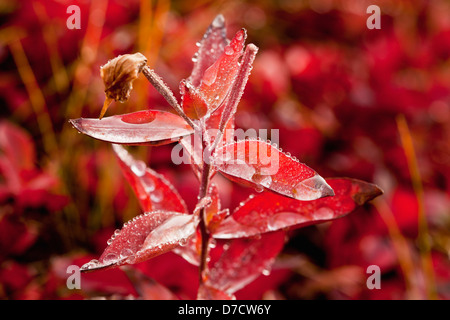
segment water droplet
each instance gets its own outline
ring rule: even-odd
[[[140,161],[136,161],[131,165],[131,169],[133,173],[140,177],[144,175],[145,175],[146,169],[146,164],[142,161],[138,160]]]
[[[183,238],[179,240],[178,243],[180,246],[186,246],[188,241],[187,240],[186,238]]]
[[[101,265],[101,264],[98,260],[94,259],[92,260],[87,263],[83,265],[82,265],[80,269],[83,270],[87,270],[95,268]]]
[[[123,249],[120,253],[120,258],[123,259],[128,257],[132,255],[133,255],[133,251],[131,249],[127,248]]]
[[[230,46],[226,46],[224,50],[224,51],[226,55],[230,55],[234,54],[234,49]]]
[[[271,269],[269,268],[265,269],[262,271],[262,273],[264,276],[269,276],[271,272]]]
[[[270,175],[263,175],[255,173],[252,177],[252,181],[256,183],[257,184],[259,188],[255,190],[258,192],[261,192],[262,190],[259,191],[259,189],[264,187],[268,188],[270,187],[272,183],[272,179]]]
[[[107,240],[107,245],[111,245],[114,239],[112,238],[111,238]]]
[[[127,258],[127,262],[126,260],[127,263],[134,264],[137,258],[136,255],[132,254]]]
[[[209,68],[205,70],[204,75],[202,81],[205,85],[209,86],[213,84],[216,80],[219,69],[219,64],[217,63],[212,64]]]
[[[314,200],[322,197],[334,195],[334,193],[332,189],[321,176],[315,175],[312,177],[304,180],[297,184],[292,191],[292,193],[296,199],[306,201]]]
[[[157,202],[157,203],[162,201],[163,199],[163,195],[161,191],[160,190],[156,190],[150,194],[150,197],[153,202]]]
[[[199,47],[201,46],[201,43],[200,42],[196,42],[196,46]]]
[[[220,15],[217,15],[215,19],[214,19],[212,23],[212,27],[217,28],[221,28],[223,27],[225,23],[225,19],[223,15],[222,14],[218,14]]]
[[[114,232],[115,237],[116,236],[120,233],[120,229],[116,229]]]
[[[264,191],[264,187],[260,185],[258,185],[255,187],[255,191],[259,193],[263,192]]]
[[[117,255],[114,253],[110,253],[106,255],[103,259],[103,263],[105,264],[109,264],[113,263],[117,261]]]
[[[144,189],[146,193],[150,193],[154,191],[155,189],[155,184],[152,178],[148,176],[143,176],[141,179],[141,181],[143,185]]]

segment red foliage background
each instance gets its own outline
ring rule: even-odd
[[[100,255],[114,230],[141,212],[138,202],[121,174],[119,166],[109,145],[78,134],[66,121],[72,118],[97,116],[105,98],[98,67],[119,54],[141,51],[177,95],[178,82],[189,75],[192,65],[191,58],[205,29],[219,12],[225,16],[230,36],[242,27],[248,30],[248,41],[260,47],[250,79],[236,115],[236,126],[245,129],[279,129],[281,147],[326,177],[346,176],[376,183],[386,192],[381,198],[342,219],[293,231],[269,275],[263,275],[235,295],[239,299],[422,299],[450,297],[450,153],[450,4],[446,1],[319,1],[182,1],[76,1],[81,10],[81,29],[67,30],[67,5],[57,1],[15,1],[1,6],[0,97],[2,102],[0,132],[0,299],[66,299],[139,296],[150,299],[195,298],[198,284],[197,269],[172,252],[137,265],[130,271],[116,269],[82,276],[82,290],[68,290],[66,266],[82,264]],[[197,200],[198,184],[188,166],[175,166],[170,162],[171,145],[150,149],[136,147],[132,151],[174,184],[192,212]],[[136,80],[130,101],[122,105],[113,103],[108,112],[118,114],[150,108],[168,110],[166,102],[147,82]],[[222,179],[219,186],[222,207],[234,208],[252,192]],[[382,273],[381,289],[368,290],[366,268],[374,264],[380,266]],[[366,7],[373,3],[381,8],[381,29],[368,30]],[[408,165],[417,160],[423,192],[413,187],[417,180]],[[419,245],[425,237],[432,248],[429,255]],[[415,157],[408,152],[407,137],[413,140]],[[402,130],[402,119],[406,120],[410,132]],[[428,225],[418,224],[423,213]]]

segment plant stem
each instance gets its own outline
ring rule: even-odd
[[[206,225],[205,207],[200,208],[200,214],[199,216],[200,220],[199,224],[201,235],[201,252],[200,256],[199,277],[199,283],[202,284],[205,279],[204,275],[207,265],[208,252],[210,237],[210,235]],[[209,151],[206,155],[207,159],[204,159],[205,156],[203,151],[207,148],[206,140],[202,137],[202,152],[203,156],[202,161],[202,173],[200,182],[199,199],[200,200],[207,196],[208,192],[211,168],[209,156]]]
[[[178,103],[173,93],[168,86],[164,82],[160,76],[152,69],[147,66],[145,66],[142,71],[142,72],[147,79],[153,86],[166,100],[185,121],[195,130],[195,125],[190,118],[186,115],[181,107]]]

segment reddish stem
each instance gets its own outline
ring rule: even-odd
[[[200,221],[199,225],[201,234],[201,250],[199,272],[199,281],[201,285],[204,281],[204,274],[207,266],[208,250],[210,237],[209,233],[207,229],[205,215],[205,207],[200,208],[200,216],[199,214]],[[202,174],[200,183],[199,198],[200,200],[208,195],[208,191],[209,183],[211,166],[209,156],[209,151],[206,156],[209,159],[202,159],[203,164],[202,167]],[[202,138],[202,153],[207,147],[206,140]]]

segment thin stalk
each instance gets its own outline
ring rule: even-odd
[[[164,82],[160,76],[152,69],[147,66],[145,66],[142,71],[144,75],[152,85],[166,100],[183,119],[194,129],[196,128],[195,124],[192,121],[184,112],[180,105],[178,103],[173,93],[170,89]]]
[[[380,216],[386,225],[395,251],[396,251],[400,267],[402,271],[404,278],[406,288],[407,298],[410,299],[416,300],[421,298],[421,294],[419,289],[417,286],[417,280],[414,279],[414,270],[415,268],[413,258],[409,247],[407,241],[400,230],[393,214],[389,206],[384,199],[377,199],[373,202]]]
[[[401,142],[405,152],[411,177],[412,186],[416,195],[419,207],[418,210],[418,236],[417,240],[424,274],[426,281],[425,280],[426,291],[429,299],[437,299],[437,294],[435,282],[435,278],[431,256],[431,245],[429,235],[424,202],[424,191],[422,181],[420,174],[413,142],[411,134],[404,115],[397,116],[397,124],[400,136]]]
[[[205,279],[204,274],[206,269],[207,263],[209,242],[210,240],[210,235],[207,229],[206,222],[206,214],[205,207],[200,208],[200,214],[199,216],[200,220],[199,224],[201,235],[201,252],[200,256],[199,277],[199,281],[201,285]],[[209,151],[206,156],[208,159],[203,158],[202,173],[201,177],[199,195],[199,199],[202,199],[207,196],[209,186],[211,166],[209,156]],[[206,149],[207,147],[205,139],[202,139],[202,151]]]

